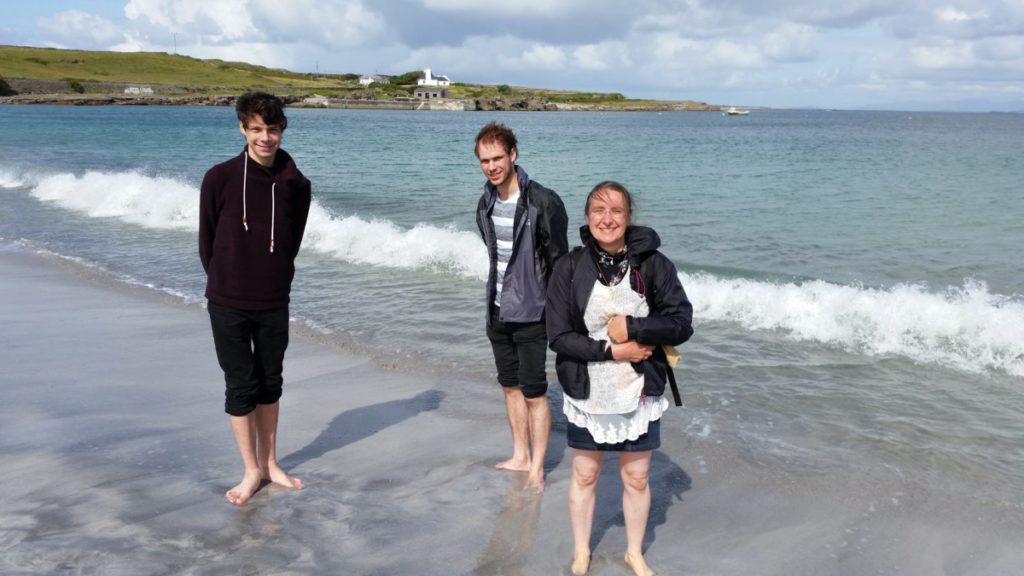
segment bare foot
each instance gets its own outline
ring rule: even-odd
[[[301,479],[287,475],[280,467],[275,464],[270,464],[267,469],[262,472],[263,479],[288,488],[300,490],[304,488],[304,484]]]
[[[242,481],[237,485],[226,492],[225,497],[227,501],[237,506],[243,506],[261,486],[261,478],[258,472],[246,472],[243,477]]]
[[[495,464],[495,468],[500,469],[514,471],[530,471],[530,462],[531,461],[513,458]]]
[[[585,552],[575,553],[571,567],[571,571],[574,576],[585,576],[589,570],[590,560],[591,560],[590,551]]]
[[[655,576],[655,574],[647,565],[642,555],[632,555],[628,552],[626,552],[624,557],[625,563],[631,568],[637,576]]]

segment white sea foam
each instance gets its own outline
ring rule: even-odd
[[[410,229],[403,229],[387,221],[378,219],[366,220],[356,216],[336,217],[314,202],[310,211],[304,244],[312,249],[345,261],[401,268],[424,268],[482,280],[486,279],[488,261],[486,251],[476,233],[458,230],[452,227],[442,228],[427,224],[419,224]]]
[[[170,229],[198,229],[198,194],[194,187],[171,178],[151,177],[133,172],[112,173],[89,171],[80,176],[64,173],[41,178],[32,190],[33,197],[94,217],[114,217],[131,223],[153,228]]]
[[[0,189],[12,189],[25,187],[29,185],[29,181],[25,177],[4,169],[0,169]]]
[[[1024,303],[1019,296],[1011,298],[990,293],[984,284],[970,281],[939,294],[916,285],[899,285],[886,289],[836,285],[821,281],[783,284],[745,279],[727,279],[700,273],[681,275],[694,304],[696,321],[731,321],[751,330],[777,330],[791,340],[818,342],[873,356],[899,355],[921,362],[934,363],[974,372],[999,371],[1024,377]],[[424,269],[483,281],[487,268],[487,255],[475,232],[424,224],[405,229],[385,220],[335,215],[314,201],[309,217],[304,244],[306,248],[346,262],[407,269]],[[112,173],[90,171],[82,175],[58,174],[39,178],[31,193],[38,199],[95,217],[112,217],[147,227],[195,230],[198,226],[198,191],[194,186],[169,178],[153,177],[134,172]],[[16,175],[0,173],[0,182],[24,182]]]
[[[307,225],[304,247],[349,262],[410,269],[428,269],[483,280],[487,269],[486,251],[475,233],[423,224],[406,230],[384,220],[366,220],[356,216],[335,216],[314,200]],[[113,173],[89,171],[80,176],[65,173],[42,178],[31,191],[36,198],[93,217],[112,217],[147,227],[198,230],[198,190],[193,186],[173,179],[148,176],[134,172]]]
[[[705,274],[680,275],[695,306],[694,316],[700,320],[734,321],[750,330],[777,330],[794,340],[819,342],[874,356],[899,355],[924,363],[933,363],[973,372],[1000,371],[1016,376],[1024,376],[1024,301],[990,293],[984,283],[968,281],[961,287],[950,288],[943,293],[933,293],[920,286],[900,284],[888,289],[876,289],[832,284],[822,281],[782,284],[742,279],[724,279]]]

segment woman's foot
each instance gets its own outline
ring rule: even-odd
[[[634,572],[638,576],[655,576],[655,574],[647,565],[642,555],[642,554],[633,555],[628,552],[625,552],[624,559],[626,563]]]
[[[575,554],[571,567],[572,576],[584,576],[588,573],[591,557],[589,551]]]

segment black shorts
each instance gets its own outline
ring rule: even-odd
[[[525,323],[502,322],[498,318],[499,308],[495,306],[490,325],[487,329],[487,335],[491,343],[497,370],[497,381],[504,387],[519,387],[526,398],[537,398],[545,395],[548,387],[546,369],[547,334],[544,321]]]
[[[653,450],[660,447],[660,420],[649,422],[648,431],[635,440],[614,444],[606,444],[596,443],[588,429],[574,425],[571,421],[567,422],[567,438],[569,447],[577,449],[597,451],[628,452],[637,452]]]
[[[207,302],[218,360],[225,376],[225,412],[233,416],[243,416],[250,413],[260,404],[272,404],[278,401],[282,395],[283,375],[283,359],[288,343],[289,314],[287,307],[268,310],[242,310]]]

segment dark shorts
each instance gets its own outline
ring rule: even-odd
[[[633,441],[628,441],[616,444],[600,444],[595,441],[589,431],[585,428],[577,426],[571,422],[567,422],[567,438],[569,447],[584,450],[622,452],[637,452],[654,450],[660,447],[660,419],[649,423],[647,434],[642,435]]]
[[[225,376],[225,412],[233,416],[243,416],[251,412],[260,404],[272,404],[278,401],[282,395],[283,375],[283,359],[288,343],[289,314],[287,307],[269,310],[242,310],[207,302],[218,360]]]
[[[536,398],[545,395],[548,387],[546,369],[547,338],[544,321],[524,323],[501,322],[498,318],[499,307],[494,307],[490,325],[487,329],[487,335],[491,343],[497,370],[497,381],[504,387],[519,387],[526,398]]]

